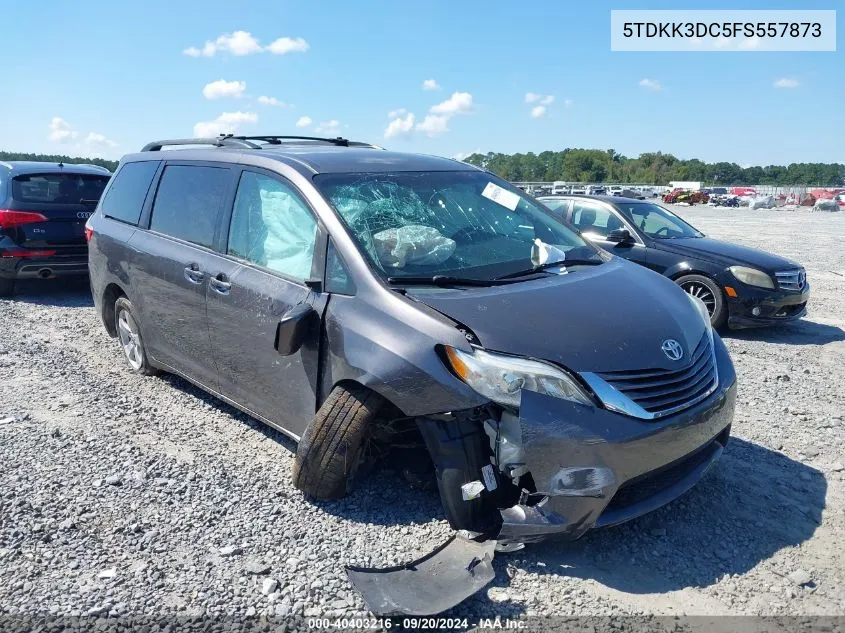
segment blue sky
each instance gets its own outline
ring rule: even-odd
[[[0,106],[0,149],[114,157],[136,150],[149,140],[214,132],[236,126],[239,133],[336,134],[397,149],[453,156],[478,150],[503,152],[557,150],[567,147],[611,148],[630,156],[658,149],[681,157],[764,165],[797,162],[845,162],[845,58],[841,49],[834,53],[635,53],[610,51],[610,9],[644,9],[640,1],[574,3],[561,1],[497,2],[476,0],[411,2],[363,1],[119,1],[82,0],[37,6],[30,2],[9,3],[4,9],[3,53],[6,91]],[[836,9],[839,2],[744,2],[745,9]],[[730,3],[649,0],[648,9],[703,9],[740,8]],[[265,96],[285,105],[259,102]]]

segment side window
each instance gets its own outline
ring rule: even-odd
[[[330,240],[327,251],[326,274],[326,291],[330,293],[349,295],[354,295],[356,291],[354,283],[350,277],[347,270],[336,249],[333,241]]]
[[[574,201],[572,209],[572,223],[580,232],[594,234],[605,237],[612,231],[623,227],[622,222],[604,206],[589,202]]]
[[[104,216],[137,226],[146,196],[159,165],[159,161],[128,162],[122,166],[114,176],[106,194],[101,203],[101,211]]]
[[[239,183],[231,221],[227,250],[229,254],[299,281],[304,281],[311,276],[317,224],[309,209],[294,190],[279,179],[244,170]]]
[[[160,181],[153,208],[150,228],[155,231],[199,245],[212,248],[218,216],[230,177],[229,169],[203,166],[170,165],[165,168]]]

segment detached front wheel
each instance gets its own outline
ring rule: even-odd
[[[351,487],[361,462],[365,447],[373,429],[373,423],[384,401],[379,395],[359,385],[352,385],[347,388],[335,387],[306,429],[298,445],[293,470],[294,485],[308,495],[323,500],[337,499],[343,497]]]
[[[690,274],[679,278],[675,281],[684,291],[703,302],[708,312],[712,326],[717,329],[724,324],[727,318],[727,308],[723,293],[717,284],[709,278],[702,275]]]

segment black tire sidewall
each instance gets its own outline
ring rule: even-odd
[[[0,278],[0,297],[9,297],[13,296],[16,284],[16,280],[12,278]]]
[[[715,306],[713,314],[711,317],[711,323],[714,328],[718,328],[724,325],[727,319],[728,312],[726,299],[721,289],[717,283],[707,276],[696,274],[690,274],[675,279],[675,283],[680,286],[685,283],[692,282],[699,283],[705,285],[710,289],[714,296],[715,302]]]

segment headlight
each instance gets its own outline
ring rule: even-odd
[[[711,319],[706,306],[702,300],[688,293],[685,293],[688,298],[698,312],[708,328],[712,327]]]
[[[728,269],[736,279],[745,284],[758,287],[772,289],[775,287],[771,277],[768,274],[756,269],[742,266],[733,266]]]
[[[469,353],[445,345],[446,354],[453,370],[463,381],[480,394],[501,405],[513,408],[519,408],[522,388],[528,390],[586,405],[593,405],[592,399],[586,392],[570,375],[554,366],[543,362],[492,353],[477,349]]]

